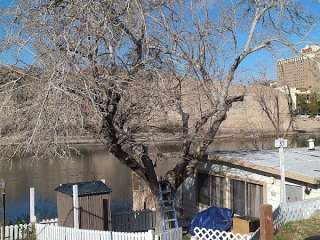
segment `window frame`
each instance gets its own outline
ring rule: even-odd
[[[197,179],[199,174],[203,175],[207,175],[209,178],[209,205],[203,204],[205,203],[200,203],[200,193],[199,182],[197,182],[197,207],[200,209],[204,209],[204,208],[212,206],[213,199],[212,198],[212,178],[215,177],[221,178],[223,181],[223,187],[222,185],[223,193],[223,206],[221,207],[225,208],[228,207],[228,201],[227,197],[228,197],[227,191],[228,187],[228,183],[226,175],[218,174],[214,174],[208,173],[204,171],[198,171],[197,174]]]
[[[232,175],[229,174],[225,177],[229,178],[229,192],[228,207],[231,209],[233,209],[232,202],[232,191],[231,193],[232,187],[231,189],[232,180],[240,181],[244,182],[245,186],[245,214],[247,217],[248,213],[248,210],[247,187],[248,189],[247,185],[250,184],[258,185],[262,187],[262,204],[265,204],[267,201],[267,185],[265,182],[259,181],[257,179],[257,181],[247,177]]]
[[[206,175],[211,179],[211,177],[219,177],[223,179],[224,181],[223,187],[224,191],[223,202],[224,207],[228,208],[233,209],[232,202],[232,189],[231,185],[233,180],[243,181],[245,184],[245,215],[247,215],[249,210],[247,204],[248,204],[247,193],[248,184],[252,184],[261,186],[262,188],[262,204],[265,204],[267,201],[267,183],[262,181],[256,180],[253,179],[246,176],[241,176],[227,173],[227,174],[212,172],[201,171],[197,170],[197,175],[199,174]],[[200,190],[197,182],[197,205],[198,209],[203,209],[200,207],[202,207],[199,201],[199,195]],[[209,193],[210,197],[209,201],[211,205],[212,186],[211,183],[212,182],[210,179],[209,184]]]

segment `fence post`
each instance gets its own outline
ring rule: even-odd
[[[272,210],[272,206],[267,204],[262,204],[260,208],[260,240],[273,240],[273,227]]]
[[[35,190],[32,186],[32,188],[30,188],[30,223],[34,223],[36,222],[35,209]]]
[[[74,223],[74,228],[79,229],[79,206],[78,191],[78,187],[77,185],[73,185],[73,207]]]
[[[5,240],[5,236],[6,236],[5,232],[6,226],[6,194],[4,191],[2,194],[2,201],[3,215],[3,219],[2,234],[2,240]]]

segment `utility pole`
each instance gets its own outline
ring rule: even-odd
[[[3,239],[5,239],[5,230],[6,222],[5,224],[6,218],[6,195],[5,190],[2,194],[2,199],[3,215]]]
[[[78,189],[78,185],[73,185],[73,210],[74,220],[73,224],[74,222],[74,227],[75,229],[79,229],[79,198]]]
[[[280,171],[281,180],[280,183],[280,203],[286,203],[286,198],[285,179],[285,171],[284,148],[287,148],[287,139],[279,138],[275,140],[275,147],[279,149],[279,153]]]
[[[35,207],[35,190],[32,186],[32,188],[30,188],[30,210],[29,208],[30,214],[29,214],[30,216],[30,223],[34,223],[32,224],[36,223]]]

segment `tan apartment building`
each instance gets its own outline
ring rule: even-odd
[[[279,85],[287,85],[291,88],[295,88],[301,90],[305,90],[316,89],[320,88],[320,46],[316,45],[307,46],[301,50],[301,54],[299,56],[292,58],[283,60],[279,60],[277,64],[277,71],[278,81]]]

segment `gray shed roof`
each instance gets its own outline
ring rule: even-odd
[[[79,197],[91,195],[108,194],[112,192],[111,188],[109,188],[106,184],[101,181],[89,181],[85,182],[69,183],[62,184],[55,188],[55,192],[56,191],[66,194],[70,196],[73,196],[73,185],[78,185],[78,195]]]
[[[277,149],[272,150],[248,151],[228,151],[210,152],[210,159],[214,160],[215,159],[225,163],[231,164],[236,167],[237,166],[243,167],[249,169],[253,169],[258,171],[263,172],[279,175],[280,171],[279,162],[279,154]],[[311,151],[306,148],[295,148],[291,149],[285,149],[284,153],[285,163],[285,167],[286,177],[296,180],[305,182],[313,184],[320,184],[320,149],[318,149]]]

